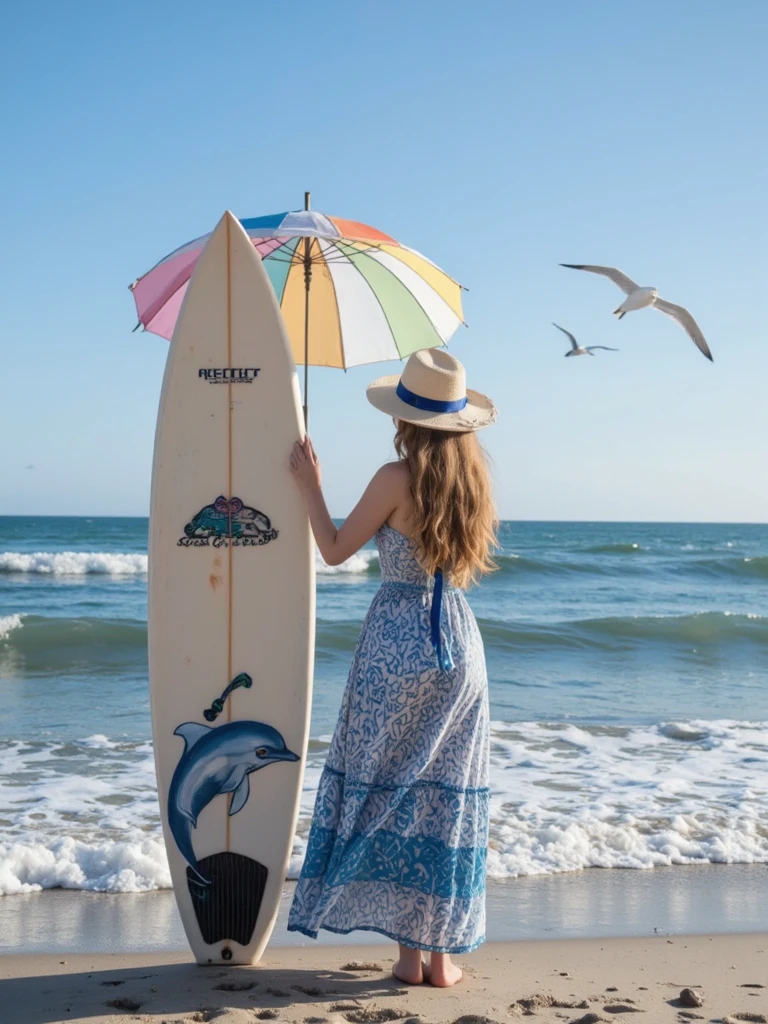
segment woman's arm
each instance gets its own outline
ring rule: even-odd
[[[339,565],[365,545],[389,517],[402,501],[404,482],[402,468],[395,463],[383,466],[374,476],[358,503],[339,529],[335,526],[328,511],[322,491],[320,465],[308,436],[304,441],[295,444],[290,461],[291,468],[305,498],[312,528],[321,555],[329,565]]]

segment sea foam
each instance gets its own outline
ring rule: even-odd
[[[0,553],[0,573],[34,573],[60,576],[69,575],[103,574],[108,575],[135,575],[146,574],[148,558],[146,554],[62,551],[64,552],[38,552],[32,553],[6,552]]]
[[[21,614],[11,614],[13,615],[0,616],[0,642],[7,640],[11,633],[22,625],[23,617]]]
[[[360,575],[370,573],[378,564],[378,553],[371,549],[365,549],[358,552],[339,565],[335,566],[328,565],[317,550],[315,558],[316,570],[319,575],[328,575],[351,574]]]
[[[765,722],[690,719],[642,726],[590,726],[571,723],[493,722],[491,736],[489,878],[504,878],[580,870],[590,867],[641,869],[695,863],[768,863],[768,749]],[[151,745],[97,734],[68,744],[0,742],[0,807],[6,823],[0,848],[0,895],[57,887],[130,893],[171,885],[160,825]],[[323,736],[311,740],[288,878],[298,877],[304,857],[315,799],[331,737]]]
[[[494,723],[491,751],[491,834],[487,872],[495,878],[576,870],[591,867],[647,868],[696,863],[768,863],[768,753],[764,722],[694,720],[633,727],[586,726],[564,723]]]
[[[88,843],[64,837],[49,843],[26,843],[0,844],[0,895],[12,895],[54,888],[61,888],[124,893],[171,888],[170,872],[162,838],[153,838],[136,841],[106,841],[98,843]]]
[[[0,573],[46,574],[59,576],[96,574],[111,575],[142,575],[147,573],[148,558],[145,554],[95,552],[77,552],[73,551],[24,553],[7,551],[0,553]],[[315,557],[316,571],[322,575],[355,574],[368,574],[378,563],[378,553],[372,549],[365,549],[355,554],[338,566],[329,566],[316,550]]]

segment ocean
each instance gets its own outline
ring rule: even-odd
[[[768,525],[507,522],[502,525],[498,573],[468,595],[486,643],[492,721],[492,818],[488,873],[498,879],[592,868],[638,868],[697,863],[768,863]],[[153,766],[146,661],[146,518],[0,517],[0,895],[57,887],[127,893],[171,887],[160,826]],[[335,569],[318,562],[317,653],[310,750],[301,813],[289,875],[299,872],[316,789],[362,619],[379,581],[376,550],[366,549]]]

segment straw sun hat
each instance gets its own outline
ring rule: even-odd
[[[497,412],[491,400],[483,394],[466,388],[465,370],[461,363],[444,349],[434,348],[415,352],[409,358],[401,375],[388,376],[377,379],[367,389],[367,398],[375,408],[397,419],[428,428],[456,432],[472,432],[490,425],[496,420]]]

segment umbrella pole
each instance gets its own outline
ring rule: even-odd
[[[304,266],[305,292],[305,314],[304,337],[304,403],[303,407],[305,427],[305,432],[308,428],[308,376],[309,354],[309,302],[312,266],[310,255],[311,241],[308,235],[305,239]],[[305,192],[304,210],[310,210],[311,192]]]

